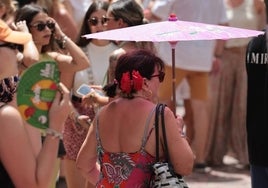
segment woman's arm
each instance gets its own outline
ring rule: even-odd
[[[23,48],[22,55],[19,60],[19,61],[22,65],[23,63],[24,69],[30,66],[38,61],[39,61],[39,53],[33,40],[30,40],[28,43],[24,44]],[[15,24],[15,26],[13,23],[13,28],[18,31],[29,33],[29,30],[26,24],[26,21],[20,21]]]
[[[56,58],[55,60],[59,62],[60,69],[62,70],[74,71],[74,72],[82,70],[88,67],[89,67],[90,63],[89,60],[86,55],[79,46],[78,46],[68,37],[64,34],[57,23],[53,18],[52,21],[56,23],[55,27],[55,31],[54,35],[55,39],[60,41],[61,47],[68,52],[68,54],[69,58],[65,57],[67,56],[63,54],[58,54],[54,57]]]
[[[57,52],[49,52],[48,55],[50,56],[58,63],[59,69],[61,73],[61,80],[66,86],[69,90],[73,87],[73,82],[74,76],[76,72],[87,68],[91,65],[90,64],[89,60],[86,55],[81,49],[81,48],[76,45],[73,41],[62,32],[59,26],[55,21],[54,19],[52,20],[56,23],[54,37],[59,40],[60,40],[61,46],[68,54],[68,55]]]
[[[96,145],[97,145],[96,140],[96,134],[95,129],[96,121],[93,121],[93,123],[90,127],[86,138],[83,144],[82,145],[77,157],[76,163],[77,167],[80,171],[83,176],[84,177],[91,183],[95,185],[97,182],[99,178],[100,170],[99,164],[97,162],[97,155],[96,150],[97,152]]]
[[[11,178],[16,188],[34,187],[37,188],[47,188],[52,180],[54,168],[56,164],[59,141],[59,138],[52,135],[47,135],[43,146],[37,157],[35,155],[29,139],[28,134],[24,126],[24,122],[16,108],[7,105],[0,110],[1,125],[0,140],[0,159]],[[51,129],[59,132],[62,130],[65,120],[69,114],[70,108],[69,92],[64,87],[62,97],[58,92],[49,113],[49,125]]]
[[[172,163],[175,170],[178,174],[185,175],[189,175],[192,171],[193,166],[195,157],[185,137],[182,133],[182,125],[178,125],[183,123],[183,121],[180,121],[176,120],[173,113],[170,109],[166,107],[165,110],[165,123],[167,139],[168,146],[171,163]],[[160,129],[162,133],[162,128],[160,128]],[[162,143],[164,143],[163,140]]]

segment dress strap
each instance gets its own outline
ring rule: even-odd
[[[99,134],[99,111],[98,111],[95,117],[96,123],[96,133],[97,145],[100,146],[101,146],[101,142]]]
[[[141,150],[144,150],[146,143],[148,139],[149,125],[153,115],[155,111],[156,107],[154,107],[151,111],[147,118],[145,126],[144,134],[142,139],[142,143]]]
[[[100,110],[98,111],[97,112],[95,118],[96,122],[95,120],[96,128],[96,132],[97,148],[97,153],[99,157],[97,158],[99,158],[99,162],[102,163],[102,157],[100,157],[104,154],[104,150],[102,146],[101,141],[99,134],[99,114]]]

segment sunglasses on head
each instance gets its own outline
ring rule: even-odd
[[[165,77],[165,73],[161,71],[158,72],[160,73],[156,75],[152,75],[151,78],[156,77],[158,77],[160,82],[163,82]]]
[[[39,23],[31,26],[31,27],[35,27],[38,31],[43,31],[44,30],[46,26],[51,30],[54,30],[55,28],[55,23],[50,21],[49,21],[45,23]]]
[[[100,21],[102,25],[106,24],[109,19],[110,18],[108,18],[104,16],[103,15],[101,19],[100,17],[100,19],[96,17],[91,17],[93,18],[88,19],[89,24],[93,26],[97,26],[99,24],[99,20]]]

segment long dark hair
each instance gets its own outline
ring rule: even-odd
[[[88,24],[88,19],[90,18],[91,14],[97,11],[102,9],[107,11],[108,7],[109,7],[109,3],[102,0],[96,0],[98,1],[94,1],[89,7],[84,17],[80,31],[79,35],[78,36],[77,42],[76,42],[78,46],[83,47],[87,45],[92,39],[87,39],[84,37],[80,37],[86,34],[91,34],[92,32]]]
[[[42,13],[48,14],[48,11],[44,8],[36,4],[28,4],[22,7],[23,8],[18,9],[15,15],[15,22],[21,21],[25,20],[28,28],[30,28],[30,25],[33,19],[37,14]],[[48,45],[43,46],[41,51],[42,53],[45,52],[53,50],[58,50],[59,48],[57,45],[55,40],[53,36],[54,32],[53,30],[52,32],[52,36]]]
[[[142,7],[134,0],[119,0],[110,4],[108,11],[109,12],[114,16],[115,20],[119,20],[120,18],[129,26],[133,26],[140,25],[144,23],[144,16]]]

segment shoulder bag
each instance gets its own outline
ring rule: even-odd
[[[156,142],[156,162],[153,166],[154,173],[154,177],[152,181],[151,182],[151,187],[156,188],[164,187],[183,188],[189,188],[187,184],[185,182],[181,175],[177,174],[176,173],[170,161],[167,142],[166,135],[165,126],[164,115],[164,111],[165,105],[163,104],[157,104],[156,110],[155,113],[155,122]],[[159,116],[161,116],[162,132],[163,132],[164,146],[165,161],[160,161],[159,156],[159,139],[160,141],[159,132]]]

